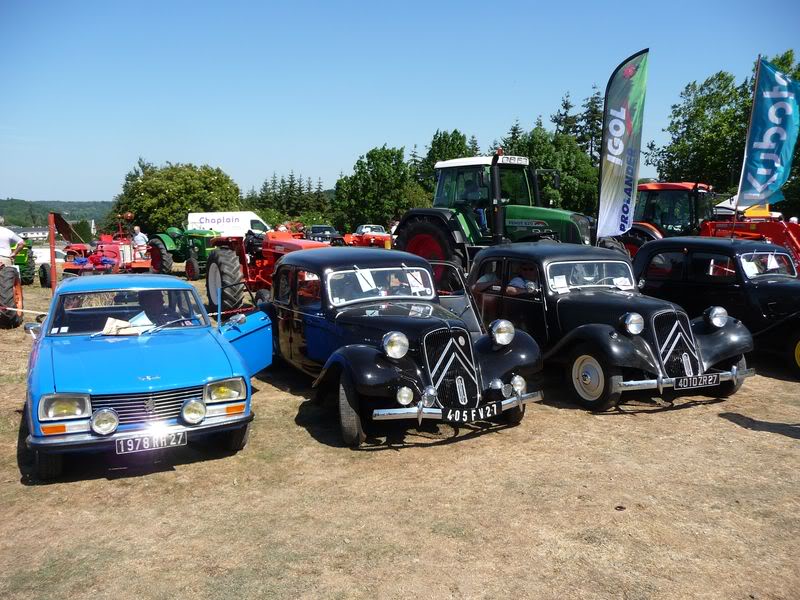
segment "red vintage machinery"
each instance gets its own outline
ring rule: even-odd
[[[133,213],[126,213],[118,216],[118,231],[114,234],[102,234],[94,247],[84,243],[70,243],[65,247],[66,257],[63,269],[64,273],[73,276],[126,272],[131,273],[139,273],[150,272],[151,264],[147,246],[136,246],[132,239],[123,226],[123,221],[130,222],[133,218]]]
[[[358,227],[354,233],[344,235],[344,241],[346,245],[351,246],[379,247],[391,249],[392,245],[392,235],[386,231],[383,226],[365,224]]]
[[[714,237],[731,237],[731,232],[737,238],[768,242],[782,246],[786,249],[793,260],[797,269],[800,270],[800,224],[787,222],[771,216],[767,207],[764,217],[748,216],[749,211],[745,212],[745,218],[727,221],[708,221],[701,224],[700,235]]]
[[[243,307],[245,289],[255,294],[256,300],[265,299],[272,285],[272,276],[276,261],[286,253],[298,250],[325,247],[329,247],[326,243],[298,238],[290,231],[270,231],[263,234],[248,233],[245,237],[222,237],[214,238],[211,243],[215,247],[209,256],[206,272],[206,287],[209,306],[212,311],[231,311]]]

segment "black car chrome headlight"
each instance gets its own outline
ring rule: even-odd
[[[728,317],[727,311],[724,307],[718,306],[712,306],[704,311],[704,317],[706,322],[713,327],[720,328],[726,324]]]
[[[407,354],[409,347],[409,342],[407,336],[401,332],[393,331],[384,335],[382,343],[385,354],[391,358],[398,359],[402,358]]]
[[[637,335],[641,334],[644,328],[644,320],[641,314],[634,312],[624,314],[621,321],[624,330],[631,335]]]
[[[515,329],[513,325],[510,321],[503,319],[499,319],[492,322],[489,327],[490,333],[495,344],[500,345],[508,345],[513,341],[515,334]]]

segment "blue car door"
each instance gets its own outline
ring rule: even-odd
[[[224,338],[231,343],[242,358],[250,378],[271,364],[273,355],[272,324],[268,315],[260,309],[247,315],[239,314],[221,326],[221,333]]]

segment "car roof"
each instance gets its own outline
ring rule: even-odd
[[[775,252],[788,253],[787,249],[781,246],[761,241],[714,237],[698,236],[682,236],[662,239],[649,242],[644,246],[650,254],[654,250],[659,250],[681,248],[699,249],[704,250],[740,254],[751,252]]]
[[[410,267],[422,267],[430,270],[430,265],[426,260],[416,255],[396,250],[358,247],[336,247],[335,246],[290,252],[286,254],[281,258],[276,266],[289,265],[321,272],[327,269],[336,270],[351,268],[355,265],[361,268],[374,268],[399,266],[403,264]]]
[[[554,242],[547,240],[537,242],[528,242],[504,244],[488,247],[480,251],[476,257],[476,261],[494,257],[506,257],[521,260],[535,260],[545,263],[568,260],[629,260],[620,251],[580,244]]]
[[[131,290],[154,289],[174,289],[178,290],[189,289],[194,289],[192,285],[187,282],[172,276],[155,274],[114,274],[110,275],[99,275],[75,277],[69,278],[60,283],[56,291],[60,293],[71,293],[118,290],[123,289]]]

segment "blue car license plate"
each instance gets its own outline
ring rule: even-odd
[[[455,423],[464,423],[483,420],[496,416],[501,413],[501,401],[497,401],[475,408],[442,408],[442,420],[446,422]]]
[[[116,441],[116,454],[124,454],[148,451],[171,447],[187,445],[187,436],[186,432],[175,432],[162,434],[140,436],[118,439]]]
[[[703,387],[715,386],[719,384],[719,374],[708,374],[704,375],[678,378],[675,380],[674,389],[678,390],[681,389],[689,389]]]

